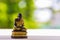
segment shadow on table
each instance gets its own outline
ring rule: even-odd
[[[25,38],[21,39],[23,38],[19,39],[12,39],[11,36],[0,36],[0,40],[60,40],[60,36],[28,36],[28,38]]]

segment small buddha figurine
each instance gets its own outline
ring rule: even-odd
[[[25,30],[24,26],[24,22],[21,14],[20,15],[19,13],[18,18],[15,19],[15,29],[13,30],[17,31],[15,30],[23,31],[24,28]]]
[[[12,38],[27,38],[26,34],[27,34],[26,28],[24,26],[24,22],[22,16],[22,14],[20,12],[18,15],[18,18],[15,19],[15,24],[13,25],[15,25],[13,30],[12,33]]]

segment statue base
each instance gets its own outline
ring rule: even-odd
[[[27,32],[23,31],[12,31],[12,36],[10,37],[15,38],[27,38]]]

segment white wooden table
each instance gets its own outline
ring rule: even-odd
[[[58,29],[28,29],[27,31],[28,33],[27,34],[28,38],[26,39],[17,39],[20,40],[60,40],[60,30]],[[0,29],[0,40],[18,40],[16,39],[12,39],[11,37],[12,29]]]

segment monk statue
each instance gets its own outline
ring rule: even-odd
[[[24,26],[24,22],[22,16],[22,14],[20,12],[18,15],[18,19],[17,17],[15,20],[14,26],[15,25],[12,32],[12,38],[27,38],[26,34],[27,34],[26,28]]]

